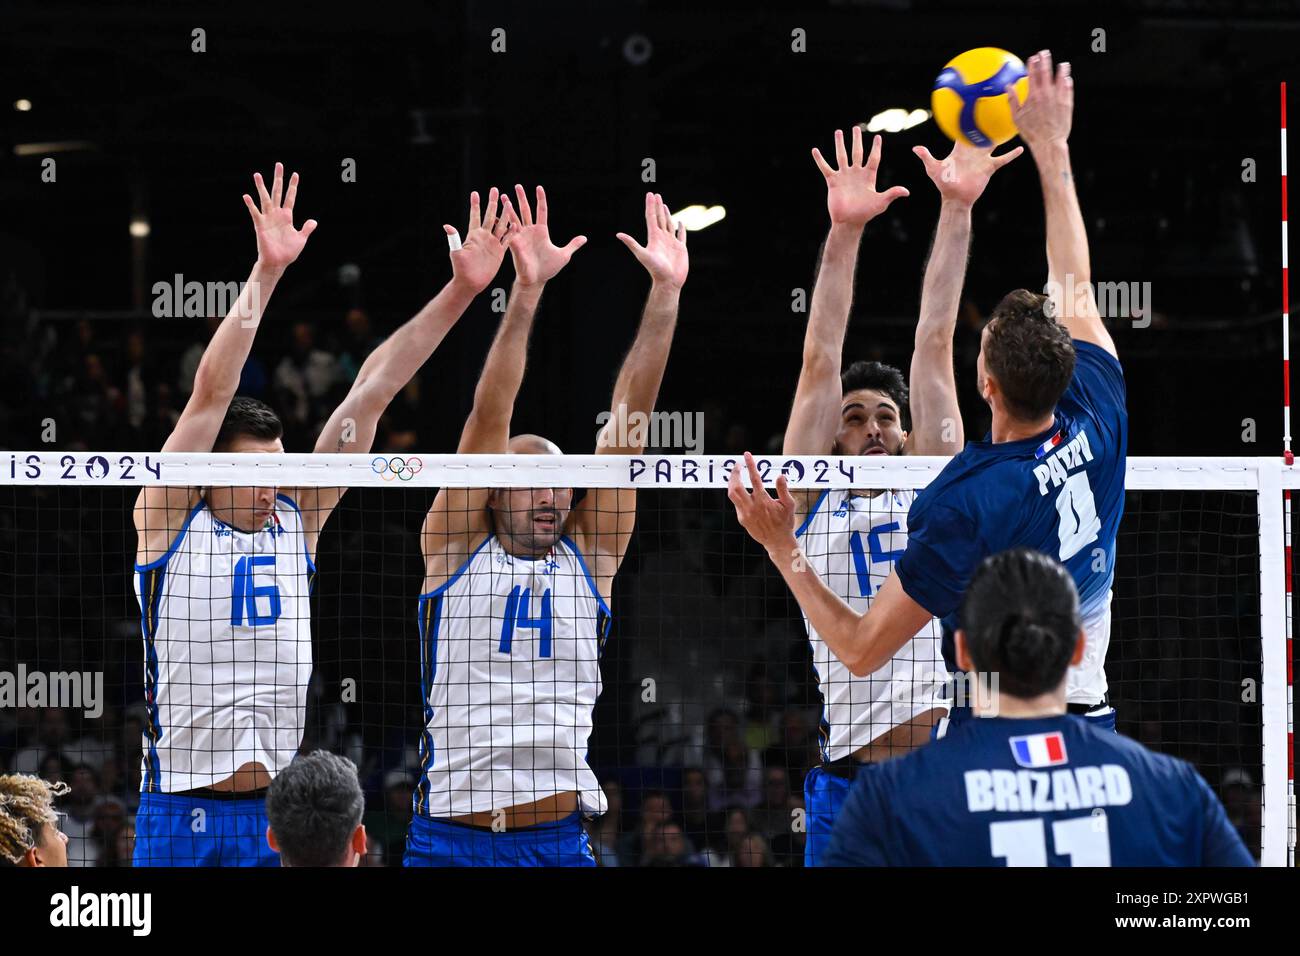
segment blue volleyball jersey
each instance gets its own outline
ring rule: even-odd
[[[1095,704],[1107,691],[1103,667],[1109,636],[1109,603],[1115,565],[1115,541],[1123,510],[1128,426],[1125,385],[1119,360],[1098,345],[1076,340],[1076,366],[1071,382],[1059,400],[1053,425],[1038,437],[994,444],[990,439],[969,443],[916,498],[908,514],[909,536],[906,550],[895,567],[907,595],[942,621],[942,651],[949,670],[955,672],[954,636],[961,598],[978,565],[985,557],[1015,547],[1029,547],[1059,560],[1071,574],[1078,589],[1087,641],[1083,663],[1071,672],[1069,700]]]
[[[1253,866],[1254,862],[1220,802],[1197,771],[1186,762],[1149,751],[1135,741],[1095,727],[1079,716],[1066,715],[1040,718],[976,718],[955,726],[945,737],[906,756],[861,770],[837,819],[823,866]]]

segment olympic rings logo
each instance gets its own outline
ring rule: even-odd
[[[418,456],[407,459],[400,457],[387,458],[377,457],[371,463],[373,472],[380,475],[383,480],[390,481],[395,479],[405,481],[409,480],[422,469],[422,461]]]

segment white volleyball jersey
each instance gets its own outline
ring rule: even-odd
[[[586,759],[594,707],[602,686],[598,659],[611,622],[610,612],[574,543],[565,536],[541,559],[510,556],[493,533],[443,586],[420,597],[421,678],[426,726],[420,741],[421,777],[413,798],[415,812],[437,818],[508,808],[576,790],[584,814],[604,813],[606,800]]]
[[[169,793],[205,787],[229,778],[244,763],[259,762],[274,776],[292,761],[301,743],[312,662],[309,598],[314,566],[307,552],[301,516],[293,500],[282,494],[262,530],[250,533],[235,529],[215,517],[201,499],[166,554],[150,564],[134,566],[145,647],[145,694],[148,718],[144,738],[142,790]]]
[[[943,691],[948,676],[941,655],[941,624],[933,618],[879,670],[865,677],[855,677],[833,653],[805,617],[823,704],[821,739],[823,760],[832,761],[843,758],[896,727],[935,707],[944,706]],[[907,513],[915,494],[913,490],[884,491],[874,496],[854,496],[847,490],[826,490],[819,497],[796,534],[813,571],[856,612],[864,614],[906,547]]]

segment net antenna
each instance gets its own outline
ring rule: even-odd
[[[1282,339],[1284,382],[1284,441],[1283,459],[1286,466],[1294,466],[1294,457],[1291,446],[1291,414],[1289,348],[1289,288],[1287,178],[1287,84],[1280,83],[1280,143],[1281,195]],[[1294,868],[1295,824],[1293,714],[1293,631],[1294,609],[1292,558],[1292,491],[1288,488],[1284,491],[1285,529],[1286,650],[1287,678],[1287,778],[1289,822],[1288,865]]]

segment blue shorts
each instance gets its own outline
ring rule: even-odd
[[[940,720],[931,730],[931,740],[936,740],[943,736],[954,726],[966,720],[973,719],[973,714],[970,707],[963,706],[951,708],[947,717]],[[1091,713],[1083,715],[1076,715],[1099,729],[1117,733],[1116,721],[1117,713],[1114,707],[1099,708],[1097,713]]]
[[[494,867],[593,867],[597,865],[578,810],[563,819],[526,828],[499,832],[449,822],[417,814],[412,818],[403,863],[407,867],[475,866]]]
[[[279,867],[279,854],[269,848],[266,838],[268,824],[264,797],[227,800],[161,793],[143,792],[135,823],[136,833],[133,860],[134,867],[163,866],[190,867]]]
[[[828,848],[834,822],[850,792],[852,781],[829,773],[819,767],[814,767],[806,774],[804,787],[806,835],[805,848],[805,867],[814,867]]]

